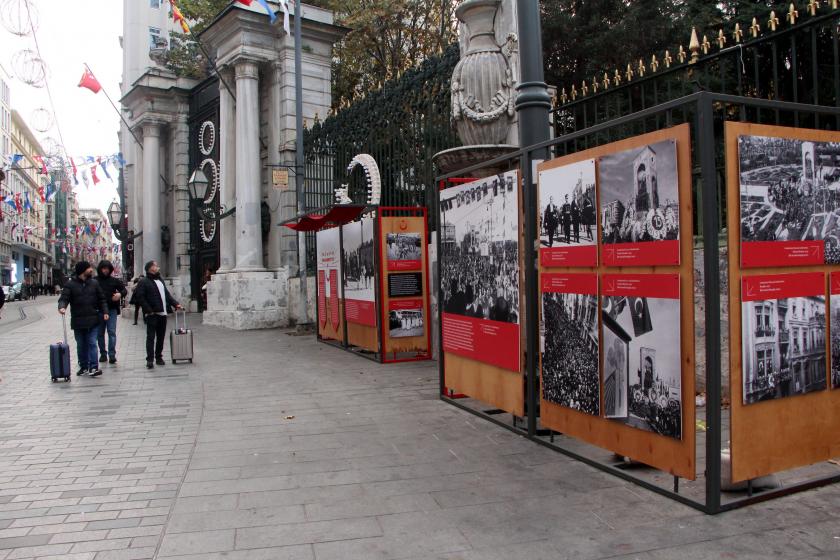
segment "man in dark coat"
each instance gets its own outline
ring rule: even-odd
[[[558,217],[558,209],[553,200],[553,197],[549,197],[549,201],[544,212],[543,219],[543,224],[548,240],[548,246],[549,248],[553,247],[553,242],[557,229],[559,220]]]
[[[104,293],[108,307],[108,319],[101,322],[98,334],[99,362],[109,361],[110,365],[116,363],[116,333],[118,316],[120,315],[121,301],[127,294],[127,290],[122,280],[113,275],[114,267],[110,261],[102,259],[97,268],[97,280]],[[106,330],[108,337],[108,343],[106,348]]]
[[[148,369],[153,369],[155,365],[165,365],[162,355],[164,346],[167,323],[167,315],[175,309],[181,309],[181,305],[172,297],[160,276],[160,269],[156,261],[149,261],[145,266],[146,275],[138,283],[135,293],[136,301],[142,308],[145,319],[147,332],[146,343],[146,364]]]
[[[568,200],[568,195],[566,195],[564,203],[561,209],[561,219],[565,241],[566,244],[571,244],[571,239],[572,211],[571,205]]]
[[[60,314],[64,315],[69,305],[71,312],[71,327],[74,332],[77,348],[78,361],[80,368],[76,375],[89,374],[94,377],[103,374],[97,363],[97,342],[100,320],[109,320],[108,309],[104,294],[98,282],[93,278],[94,270],[88,262],[83,261],[76,264],[74,278],[68,281],[63,289],[58,302],[58,309]]]

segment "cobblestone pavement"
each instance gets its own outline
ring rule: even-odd
[[[54,297],[37,302],[35,319],[0,331],[0,559],[102,560],[168,558],[184,560],[441,559],[458,560],[559,559],[840,558],[840,486],[830,487],[711,518],[587,467],[437,400],[434,364],[383,366],[281,331],[236,333],[198,325],[195,365],[169,365],[148,372],[143,366],[143,329],[120,319],[119,365],[109,367],[101,378],[50,384],[46,344],[61,337]]]

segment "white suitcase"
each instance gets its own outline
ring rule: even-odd
[[[188,361],[193,364],[193,332],[187,327],[186,316],[186,311],[175,311],[175,323],[174,328],[170,333],[171,361],[174,364],[180,361]],[[183,321],[179,323],[179,316],[183,316]]]

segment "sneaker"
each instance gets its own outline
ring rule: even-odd
[[[152,361],[147,361],[146,364],[147,369],[154,369],[154,362]]]
[[[156,364],[160,366],[165,366],[166,364],[166,362],[161,358],[157,358],[156,360]]]
[[[76,374],[78,376],[83,376],[88,374],[88,369],[83,367],[79,369]]]
[[[90,376],[93,377],[100,376],[104,373],[103,372],[101,369],[97,368],[97,369],[91,371]]]
[[[116,357],[112,357],[109,359],[109,363],[111,364],[115,364],[117,363],[117,359]]]
[[[107,355],[104,355],[104,354],[100,356],[99,361],[101,363],[105,363],[108,359]]]

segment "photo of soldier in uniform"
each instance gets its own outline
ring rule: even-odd
[[[390,338],[396,338],[420,337],[425,335],[425,327],[422,307],[414,309],[407,309],[393,310],[389,311],[389,322]]]
[[[679,193],[676,140],[666,140],[657,143],[605,156],[599,160],[599,183],[601,206],[601,224],[603,244],[615,244],[679,240]]]
[[[371,217],[363,217],[361,220],[344,225],[342,230],[343,248],[344,292],[346,300],[375,301],[375,254],[374,231],[375,218]]]
[[[419,233],[390,233],[386,234],[387,254],[388,261],[419,261],[421,258],[421,237]]]
[[[840,264],[840,143],[812,142],[788,138],[757,136],[740,136],[738,140],[741,241],[745,243],[773,241],[823,241],[825,245],[824,264]]]
[[[518,324],[520,315],[520,300],[519,279],[520,275],[518,222],[519,218],[518,192],[514,187],[516,172],[510,173],[447,189],[441,193],[441,289],[443,293],[443,311],[447,313],[480,319]]]
[[[826,389],[826,302],[824,295],[742,302],[742,370],[743,404],[749,404],[809,393]]]
[[[604,327],[604,384],[606,416],[622,420],[628,425],[677,439],[682,437],[682,402],[680,340],[680,299],[619,296],[605,296],[602,300],[602,319]],[[626,408],[622,407],[625,401],[616,397],[626,390]],[[621,375],[627,380],[622,384]]]
[[[595,175],[595,160],[588,160],[539,172],[540,246],[544,248],[552,248],[556,246],[580,246],[597,244],[597,234],[595,230],[596,218]]]
[[[598,363],[598,304],[597,295],[565,293],[543,293],[542,298],[545,339],[542,361],[542,385],[543,397],[546,401],[597,416],[600,410],[600,381]]]

